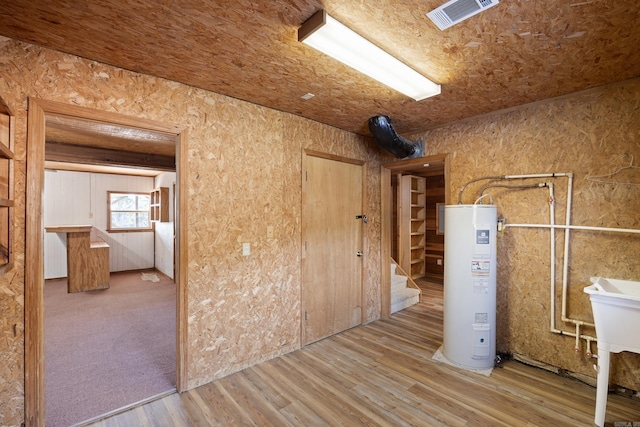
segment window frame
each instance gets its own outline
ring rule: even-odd
[[[154,231],[154,223],[151,219],[151,192],[119,191],[107,191],[107,226],[106,231],[110,233],[146,232]],[[111,224],[111,218],[112,212],[147,212],[149,219],[149,228],[113,228]],[[149,208],[146,210],[137,210],[133,211],[116,210],[112,211],[111,206],[111,194],[132,195],[144,195],[149,197]]]

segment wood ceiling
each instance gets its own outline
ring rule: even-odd
[[[98,172],[143,175],[156,175],[162,172],[176,171],[175,158],[176,135],[170,134],[60,115],[49,115],[46,120],[46,142],[45,151],[46,167],[50,169],[81,170]],[[120,169],[96,168],[96,166],[111,166],[128,168]]]
[[[493,8],[441,32],[424,14],[445,2],[441,0],[327,0],[323,1],[301,0],[81,0],[51,1],[13,0],[0,2],[0,34],[116,66],[177,81],[308,118],[363,135],[368,134],[367,121],[372,115],[389,114],[398,133],[420,132],[450,122],[640,76],[640,1],[555,0],[551,1],[503,0]],[[385,87],[298,42],[296,29],[320,8],[325,8],[328,13],[442,86],[441,95],[418,102]],[[309,92],[316,96],[306,101],[300,98]]]

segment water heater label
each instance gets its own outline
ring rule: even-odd
[[[475,241],[472,252],[474,257],[485,258],[490,257],[491,253],[491,248],[490,241],[491,237],[490,230],[488,226],[483,224],[484,225],[477,225],[475,231]]]
[[[489,244],[490,235],[489,230],[485,230],[483,229],[481,230],[477,229],[476,232],[476,244]]]
[[[473,277],[484,276],[490,276],[490,260],[482,259],[476,259],[471,261],[471,273]]]
[[[488,313],[475,313],[475,323],[477,324],[481,324],[488,323]]]
[[[473,292],[475,293],[484,294],[488,294],[489,292],[489,282],[488,278],[473,278]]]

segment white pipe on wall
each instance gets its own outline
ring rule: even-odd
[[[549,228],[553,231],[555,229],[565,229],[565,233],[571,229],[578,230],[629,233],[640,234],[640,229],[615,228],[590,226],[564,225],[548,224],[504,224],[504,228],[511,227],[540,228]],[[593,323],[583,321],[569,318],[566,314],[567,300],[568,276],[568,237],[566,234],[565,239],[565,254],[563,262],[563,276],[562,299],[562,321],[572,323],[576,325],[589,326],[594,327]],[[560,332],[555,327],[555,317],[552,311],[552,316],[551,329],[555,332],[575,336],[575,334],[568,332]],[[588,340],[596,341],[597,338],[581,335],[581,338]],[[554,297],[555,292],[552,292],[552,301]]]
[[[593,227],[595,226],[577,225],[547,224],[510,224],[506,223],[503,228],[512,227],[537,228],[550,228],[552,232],[556,229],[561,229],[565,230],[565,237],[562,282],[562,321],[578,325],[595,327],[595,324],[581,320],[573,319],[567,316],[567,298],[568,280],[569,258],[569,236],[567,232],[570,230],[584,230],[623,233],[629,233],[640,234],[640,230],[631,228]],[[552,293],[551,298],[552,302],[551,321],[551,331],[558,333],[575,336],[573,333],[559,330],[555,327],[555,317],[554,313],[555,299],[555,283],[552,272]],[[580,337],[586,340],[596,341],[596,338],[584,335]],[[570,218],[570,209],[567,207],[567,217]],[[552,262],[552,268],[554,268],[554,259]],[[551,249],[555,252],[555,247]]]
[[[565,222],[566,225],[559,225],[555,224],[555,197],[552,183],[547,183],[539,187],[541,188],[546,185],[549,189],[550,213],[550,224],[505,224],[504,227],[521,227],[550,228],[550,276],[550,332],[575,337],[577,342],[581,339],[585,339],[587,342],[596,341],[595,337],[580,334],[579,330],[580,326],[594,326],[593,324],[579,320],[568,318],[566,315],[567,299],[568,277],[569,233],[570,228],[584,228],[581,226],[570,226],[571,216],[572,194],[573,173],[544,173],[542,174],[510,175],[505,175],[500,179],[522,179],[533,178],[568,177],[567,196],[567,206]],[[555,257],[556,253],[555,248],[555,229],[565,229],[565,238],[563,264],[562,313],[561,320],[576,325],[576,333],[569,332],[556,328],[555,321]]]
[[[587,354],[591,356],[590,346],[592,342],[598,341],[595,337],[581,334],[580,327],[585,326],[595,327],[593,323],[569,318],[567,313],[568,274],[569,264],[570,230],[583,230],[609,232],[634,233],[640,233],[639,229],[631,229],[589,226],[571,225],[573,173],[543,173],[539,174],[510,175],[485,177],[473,180],[463,186],[459,195],[459,200],[461,204],[462,193],[468,184],[484,179],[499,180],[564,177],[568,178],[567,193],[567,203],[565,225],[555,224],[555,200],[553,184],[545,183],[549,187],[550,201],[550,224],[504,224],[504,228],[511,227],[540,228],[550,228],[550,243],[551,271],[550,288],[550,330],[554,333],[575,337],[578,343],[580,339],[585,339],[587,343]],[[555,327],[555,278],[556,274],[555,261],[556,252],[555,247],[555,229],[563,229],[565,232],[563,262],[562,293],[562,306],[561,321],[571,323],[576,326],[576,332],[565,331]]]
[[[550,228],[550,265],[551,271],[550,276],[550,313],[551,311],[550,320],[550,329],[552,332],[555,328],[555,279],[556,275],[555,260],[556,255],[555,244],[555,228]],[[548,183],[549,192],[550,214],[550,224],[555,226],[555,200],[553,183]]]
[[[612,232],[631,233],[640,234],[640,230],[636,229],[613,228],[605,227],[583,226],[562,225],[548,224],[505,224],[504,227],[550,228],[552,232],[556,229],[563,229],[567,230],[572,229],[597,231]],[[563,282],[562,305],[563,306],[562,321],[572,323],[577,326],[586,326],[595,327],[593,323],[570,318],[566,316],[567,272],[567,268],[564,268],[563,277]],[[552,271],[551,312],[551,331],[558,334],[576,337],[576,333],[560,330],[555,327],[555,297],[554,274]],[[580,334],[580,338],[586,340],[588,344],[586,353],[591,354],[589,346],[592,342],[596,342],[597,338],[592,336]],[[564,264],[566,267],[568,264],[568,257],[565,257]],[[552,270],[554,267],[555,259],[552,262]]]
[[[571,320],[566,316],[567,308],[568,276],[569,262],[569,247],[570,229],[566,227],[565,232],[563,260],[563,270],[562,293],[562,310],[561,319],[566,322]],[[567,201],[566,208],[565,225],[571,225],[572,197],[572,190],[573,174],[568,174],[567,195]]]
[[[631,233],[640,234],[640,229],[634,229],[616,228],[593,226],[564,225],[560,224],[556,225],[544,224],[511,224],[508,223],[504,224],[504,228],[511,227],[538,228],[568,229],[575,230],[582,230],[601,231],[612,232]]]
[[[579,352],[580,350],[580,341],[579,343],[580,337],[580,324],[576,324],[576,334],[575,332],[576,337],[576,341],[574,350],[575,352]]]
[[[543,173],[541,174],[536,174],[514,175],[506,175],[505,174],[504,179],[517,179],[536,178],[559,177],[568,177],[572,178],[573,177],[573,173]]]

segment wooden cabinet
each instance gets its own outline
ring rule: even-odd
[[[67,293],[88,291],[109,288],[110,277],[109,264],[109,245],[105,242],[90,242],[91,225],[69,225],[67,226],[51,226],[45,227],[46,232],[66,234],[67,258]]]
[[[410,274],[413,279],[424,277],[425,271],[426,225],[426,182],[425,178],[411,175],[403,175],[401,181],[401,193],[400,236],[399,248],[400,258],[400,265],[404,271]]]
[[[0,275],[12,267],[13,259],[13,250],[12,243],[14,202],[13,197],[14,188],[13,175],[13,160],[14,156],[13,152],[15,128],[15,119],[9,108],[5,103],[0,97]]]
[[[156,189],[152,190],[150,200],[150,218],[152,222],[169,222],[169,191],[168,187],[161,187]]]

